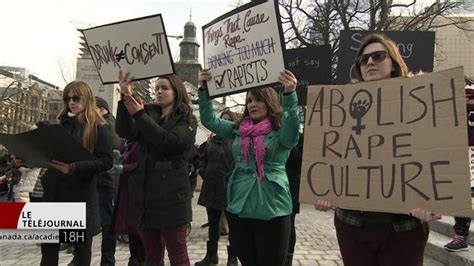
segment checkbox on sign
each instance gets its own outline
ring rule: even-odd
[[[217,89],[220,89],[224,87],[224,84],[225,70],[222,75],[218,75],[214,76],[214,79],[216,86]]]

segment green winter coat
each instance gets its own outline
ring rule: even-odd
[[[204,91],[199,90],[199,108],[201,121],[204,126],[219,136],[233,139],[232,151],[235,162],[235,166],[228,179],[227,194],[228,202],[227,211],[242,218],[250,218],[264,220],[269,220],[276,217],[292,214],[292,203],[285,166],[291,150],[298,143],[300,120],[298,110],[298,101],[296,92],[282,96],[283,117],[281,130],[273,131],[266,135],[264,141],[266,148],[266,152],[264,160],[264,167],[265,175],[263,183],[258,183],[253,144],[250,147],[250,161],[245,164],[241,149],[241,136],[239,130],[234,127],[234,123],[220,118],[213,111],[212,102],[208,100]]]

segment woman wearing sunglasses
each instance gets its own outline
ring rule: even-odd
[[[42,179],[42,184],[44,189],[43,200],[47,202],[86,202],[86,234],[85,243],[74,243],[75,257],[75,265],[90,265],[91,255],[92,237],[100,232],[100,226],[96,180],[97,175],[112,168],[112,146],[110,129],[106,126],[106,122],[99,113],[96,104],[95,98],[89,85],[81,81],[74,81],[66,85],[63,92],[63,108],[58,117],[59,123],[79,142],[88,150],[95,155],[96,159],[70,163],[53,160]],[[58,265],[59,244],[41,244],[42,255],[41,266]]]
[[[335,227],[342,258],[345,266],[397,266],[402,265],[423,266],[424,251],[428,237],[429,229],[427,222],[442,217],[429,211],[421,209],[414,209],[408,214],[395,214],[341,209],[336,207],[335,216]],[[404,77],[408,75],[408,69],[395,43],[383,35],[371,34],[364,38],[356,56],[356,72],[357,82],[375,81],[388,79],[396,77]],[[330,201],[318,200],[314,207],[322,212],[330,208]]]

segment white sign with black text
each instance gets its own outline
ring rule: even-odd
[[[232,11],[216,19],[203,27],[204,66],[211,71],[212,79],[207,83],[209,95],[212,98],[240,92],[256,87],[260,87],[277,83],[279,72],[285,68],[283,53],[282,33],[278,5],[275,1],[257,2],[253,2]]]
[[[117,83],[119,70],[130,73],[138,80],[174,73],[174,68],[172,59],[161,14],[108,24],[88,29],[82,30],[89,50],[103,84]]]

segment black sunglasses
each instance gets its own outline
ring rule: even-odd
[[[381,62],[385,60],[387,56],[387,51],[376,51],[374,52],[360,55],[357,61],[359,65],[365,65],[367,64],[370,57],[371,57],[374,62],[377,63]]]
[[[68,102],[72,99],[73,102],[78,103],[80,101],[81,97],[82,96],[76,95],[75,95],[71,97],[68,96],[64,97],[64,101],[67,103],[70,103]]]

